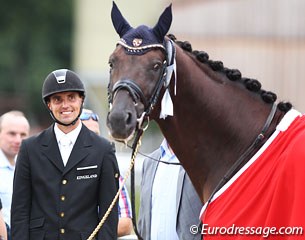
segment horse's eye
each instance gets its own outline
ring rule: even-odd
[[[158,70],[161,68],[161,64],[160,63],[156,63],[153,67],[153,70],[157,71]]]
[[[113,63],[112,62],[108,62],[110,69],[114,68],[113,67]]]

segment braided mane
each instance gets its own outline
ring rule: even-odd
[[[212,69],[215,71],[220,72],[226,75],[229,80],[234,81],[239,81],[243,83],[248,90],[260,94],[260,95],[264,102],[269,103],[273,103],[277,100],[277,96],[275,93],[261,89],[261,84],[258,80],[244,77],[243,78],[241,72],[237,69],[231,69],[224,67],[223,62],[219,61],[214,61],[210,59],[207,53],[203,51],[193,50],[191,44],[187,41],[178,41],[173,34],[166,35],[177,44],[184,50],[191,53],[195,56],[198,61],[208,65]],[[277,106],[280,111],[287,112],[292,108],[292,104],[290,102],[286,102],[280,101]]]

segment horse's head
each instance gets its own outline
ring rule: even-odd
[[[110,81],[108,87],[110,110],[107,117],[107,125],[113,138],[119,141],[128,141],[133,135],[136,129],[142,125],[143,118],[149,115],[157,100],[165,80],[167,71],[168,62],[166,54],[169,42],[164,39],[170,27],[172,18],[171,6],[167,7],[161,15],[156,25],[152,28],[142,25],[136,28],[132,28],[122,15],[115,3],[113,1],[113,6],[111,14],[113,24],[117,33],[119,34],[120,39],[115,50],[111,55],[109,60],[110,70]]]

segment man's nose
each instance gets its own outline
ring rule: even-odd
[[[19,143],[21,143],[21,142],[23,139],[24,138],[22,134],[16,134],[15,137],[15,141]]]
[[[67,107],[68,105],[68,100],[66,99],[65,98],[62,102],[62,107]]]

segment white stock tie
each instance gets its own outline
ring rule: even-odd
[[[67,162],[70,155],[72,149],[71,148],[72,141],[66,136],[64,136],[60,139],[59,143],[60,141],[60,150],[62,158],[64,165],[65,166]]]

